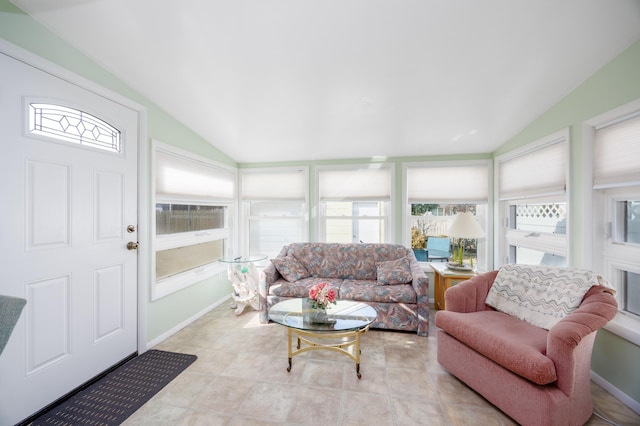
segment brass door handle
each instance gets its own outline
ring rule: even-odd
[[[139,243],[137,242],[128,242],[127,245],[127,249],[130,250],[134,250],[138,249],[139,245]]]

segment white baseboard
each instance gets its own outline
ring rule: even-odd
[[[591,371],[591,380],[618,399],[624,404],[637,413],[640,414],[640,402],[633,399],[624,393],[602,377],[595,373],[596,372]]]
[[[229,295],[221,299],[187,319],[151,341],[147,342],[146,348],[149,349],[159,344],[171,336],[198,319],[217,307],[221,305],[231,299],[231,293]]]

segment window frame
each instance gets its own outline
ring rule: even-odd
[[[237,193],[235,189],[233,199],[217,199],[204,196],[182,195],[159,195],[156,191],[156,176],[157,172],[156,153],[161,152],[166,155],[173,155],[181,159],[193,161],[219,171],[233,175],[233,184],[237,183],[237,169],[210,159],[203,157],[156,140],[152,140],[152,169],[151,192],[153,211],[151,215],[151,230],[152,234],[151,243],[151,300],[154,301],[221,273],[226,273],[227,267],[216,260],[212,262],[166,278],[158,281],[156,277],[156,251],[208,242],[223,240],[223,257],[229,257],[235,244],[233,228],[236,206]],[[203,205],[223,207],[225,212],[224,223],[224,228],[201,230],[171,234],[157,235],[155,207],[158,204],[180,204]]]
[[[594,267],[602,270],[604,275],[616,290],[616,296],[619,306],[618,315],[604,327],[616,334],[640,346],[640,316],[624,311],[623,306],[624,289],[622,279],[622,272],[627,271],[640,274],[640,244],[615,241],[613,237],[616,233],[613,228],[615,226],[616,202],[631,199],[640,199],[640,186],[603,190],[603,202],[600,208],[604,210],[602,232],[601,234],[604,238],[603,249],[599,257],[602,264],[598,265],[594,258]]]
[[[514,263],[511,257],[511,247],[516,245],[509,243],[518,243],[518,247],[558,254],[565,256],[567,266],[571,265],[571,222],[570,218],[571,208],[571,188],[570,133],[568,128],[566,128],[501,155],[497,156],[494,160],[494,196],[497,214],[495,218],[496,227],[495,260],[495,268],[507,263]],[[561,147],[565,152],[564,176],[565,186],[563,193],[554,190],[548,193],[533,191],[524,191],[519,195],[511,195],[507,198],[501,197],[500,184],[501,164],[531,154],[536,153],[556,144],[565,144]],[[538,233],[534,240],[526,236],[532,232],[515,230],[510,228],[511,206],[526,203],[538,204],[555,203],[562,202],[566,204],[566,234]]]
[[[544,233],[537,232],[512,228],[512,208],[522,204],[549,204],[566,203],[566,215],[567,231],[568,233],[569,211],[568,204],[566,198],[561,196],[546,197],[521,199],[506,200],[502,202],[503,215],[506,219],[505,222],[504,241],[506,253],[505,263],[517,263],[517,257],[515,260],[511,258],[511,247],[518,247],[566,257],[568,266],[568,253],[569,241],[566,234]]]
[[[613,243],[611,236],[615,234],[612,228],[615,218],[615,202],[627,199],[640,199],[640,185],[622,183],[608,187],[594,189],[594,157],[595,134],[597,128],[622,121],[640,113],[640,100],[636,100],[585,121],[582,128],[584,157],[582,166],[584,172],[583,187],[584,208],[583,213],[583,264],[600,273],[609,280],[612,286],[617,289],[616,298],[619,303],[618,313],[604,328],[614,334],[637,345],[640,345],[640,318],[621,310],[621,283],[619,270],[640,273],[640,247],[636,244]]]
[[[262,218],[269,220],[288,221],[293,222],[299,220],[301,224],[300,234],[303,241],[307,241],[309,237],[309,166],[299,167],[280,167],[239,169],[239,184],[240,214],[242,226],[240,230],[241,252],[249,256],[253,256],[250,252],[251,248],[250,237],[250,222]],[[300,172],[304,174],[304,182],[305,190],[303,199],[284,199],[267,195],[263,198],[257,199],[246,200],[243,195],[244,191],[242,175],[247,174],[287,174],[294,172]],[[259,203],[266,202],[301,203],[301,214],[297,216],[276,215],[256,216],[252,214],[251,204],[255,202]],[[269,257],[274,257],[279,253],[274,253]]]
[[[343,200],[338,202],[351,203],[351,210],[353,213],[359,203],[376,203],[378,208],[386,212],[387,214],[373,216],[365,215],[356,215],[355,213],[350,215],[327,215],[327,203],[336,201],[321,201],[319,205],[321,222],[321,235],[324,242],[327,242],[327,221],[332,220],[349,220],[351,223],[352,234],[351,243],[362,242],[366,243],[372,241],[362,241],[362,236],[358,231],[353,231],[360,226],[356,226],[356,222],[369,220],[378,222],[383,228],[382,239],[381,243],[389,242],[388,238],[389,232],[389,216],[390,202],[377,200],[370,200],[372,201],[357,199],[359,200]],[[357,235],[352,233],[357,232]]]
[[[494,203],[491,189],[493,185],[493,163],[492,159],[476,160],[440,161],[403,162],[402,167],[402,215],[404,219],[402,225],[402,244],[406,247],[411,248],[411,226],[412,222],[411,205],[416,203],[429,204],[475,204],[478,211],[478,206],[486,206],[479,209],[487,214],[476,217],[486,216],[481,224],[485,232],[485,238],[479,239],[477,244],[478,256],[478,263],[477,267],[479,271],[491,269],[493,264],[493,241],[492,237],[494,225],[490,218],[493,217]],[[446,168],[467,167],[470,166],[487,166],[487,191],[486,199],[444,199],[434,198],[415,200],[409,200],[408,176],[409,169],[430,168]]]
[[[361,197],[345,197],[339,200],[332,200],[332,201],[357,202],[377,202],[385,204],[381,207],[386,213],[385,217],[376,216],[377,220],[383,220],[384,234],[382,243],[393,243],[395,240],[395,230],[392,225],[394,223],[394,212],[392,206],[394,206],[396,197],[395,192],[395,163],[382,162],[380,163],[352,164],[345,165],[317,166],[315,170],[315,200],[317,216],[316,230],[317,234],[317,241],[326,243],[327,219],[331,218],[335,218],[357,220],[364,216],[350,216],[330,217],[326,215],[326,201],[321,198],[320,177],[321,172],[342,171],[351,171],[355,172],[359,170],[366,169],[376,168],[380,169],[384,168],[388,170],[390,180],[389,185],[390,194],[388,199],[377,199],[373,197],[359,198]]]

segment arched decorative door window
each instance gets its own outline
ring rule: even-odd
[[[106,122],[86,112],[60,105],[41,103],[30,103],[29,110],[29,134],[41,136],[101,149],[117,153],[121,152],[121,132]]]

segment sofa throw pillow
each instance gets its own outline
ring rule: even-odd
[[[389,261],[379,262],[376,263],[377,273],[377,285],[390,285],[410,283],[412,281],[412,277],[409,258],[403,257],[398,259]]]
[[[499,311],[509,314],[538,327],[548,330],[563,318],[578,308],[584,296],[592,286],[603,286],[611,288],[609,284],[602,276],[589,271],[572,268],[564,268],[545,266],[509,264],[501,267],[484,302]]]
[[[309,277],[310,275],[307,269],[293,256],[287,255],[288,256],[271,259],[271,261],[280,274],[286,281],[293,282],[297,281],[301,279]]]

